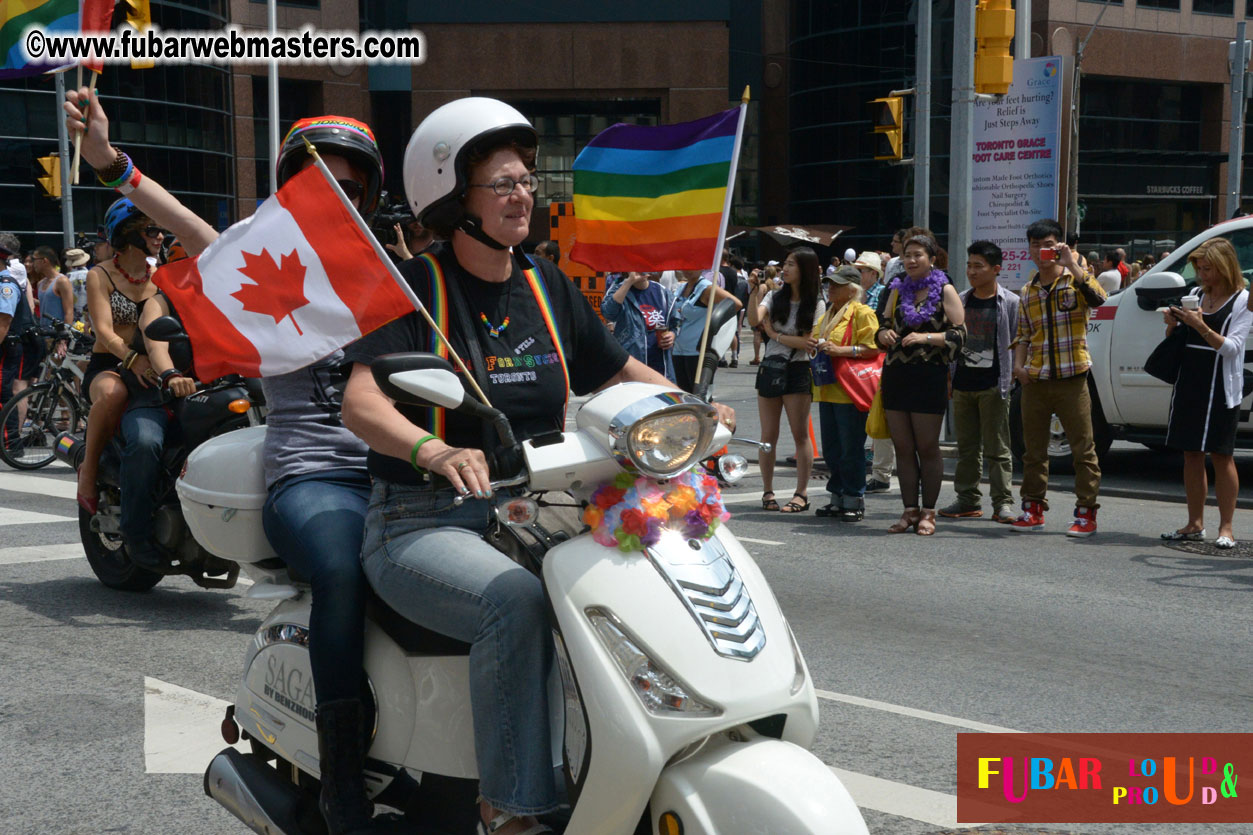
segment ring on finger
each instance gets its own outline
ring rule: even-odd
[[[459,472],[463,470],[464,468],[468,466],[468,462],[463,461],[456,464],[455,467],[456,471]]]

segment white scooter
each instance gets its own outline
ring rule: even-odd
[[[626,470],[665,484],[731,439],[708,404],[688,394],[648,384],[624,383],[591,397],[576,414],[576,430],[514,445],[504,416],[467,397],[447,361],[426,353],[381,357],[372,367],[381,388],[395,400],[441,406],[495,422],[504,450],[517,452],[516,476],[496,482],[498,531],[541,576],[551,608],[556,663],[550,689],[555,767],[564,769],[571,808],[565,832],[607,834],[867,833],[858,808],[835,774],[809,751],[819,720],[814,688],[795,638],[757,564],[724,525],[708,538],[689,538],[682,530],[664,530],[656,544],[628,553],[599,543],[587,532],[568,538],[544,528],[534,494],[562,490],[582,500]],[[248,647],[243,680],[222,728],[227,743],[250,739],[252,755],[228,747],[214,758],[205,775],[205,791],[257,833],[314,833],[319,759],[307,642],[310,594],[274,555],[261,529],[260,510],[266,494],[260,465],[264,427],[251,427],[206,442],[192,454],[177,489],[196,539],[220,557],[238,561],[255,583],[248,596],[279,601]],[[368,790],[376,802],[399,808],[424,779],[477,778],[469,692],[468,646],[407,623],[375,601],[367,618],[365,664],[375,716],[366,766]]]

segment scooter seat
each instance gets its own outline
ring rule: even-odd
[[[371,592],[367,607],[367,617],[380,626],[406,653],[411,655],[452,656],[468,655],[472,647],[468,644],[421,626],[407,619],[389,606],[375,594]]]

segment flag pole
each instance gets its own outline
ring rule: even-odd
[[[359,229],[370,243],[379,259],[383,262],[402,292],[424,319],[429,326],[447,348],[456,365],[469,383],[475,394],[484,405],[494,409],[490,401],[448,338],[435,322],[424,305],[398,271],[395,265],[375,237],[358,212],[354,209],[334,177],[307,138],[302,137],[308,152],[323,176],[335,191],[344,205],[352,210],[351,214]]]
[[[710,288],[710,293],[700,345],[694,387],[696,395],[703,397],[707,394],[706,387],[701,383],[703,367],[710,334],[713,307],[716,296],[717,280],[731,207],[746,115],[747,105],[750,99],[750,89],[747,85],[743,91],[729,171],[729,175],[712,267],[714,278]]]

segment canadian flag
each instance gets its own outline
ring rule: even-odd
[[[394,277],[381,250],[319,164],[304,169],[261,205],[254,215],[228,228],[197,257],[168,264],[157,271],[154,280],[179,314],[193,347],[197,374],[203,381],[233,373],[256,377],[282,374],[302,368],[414,309]]]

